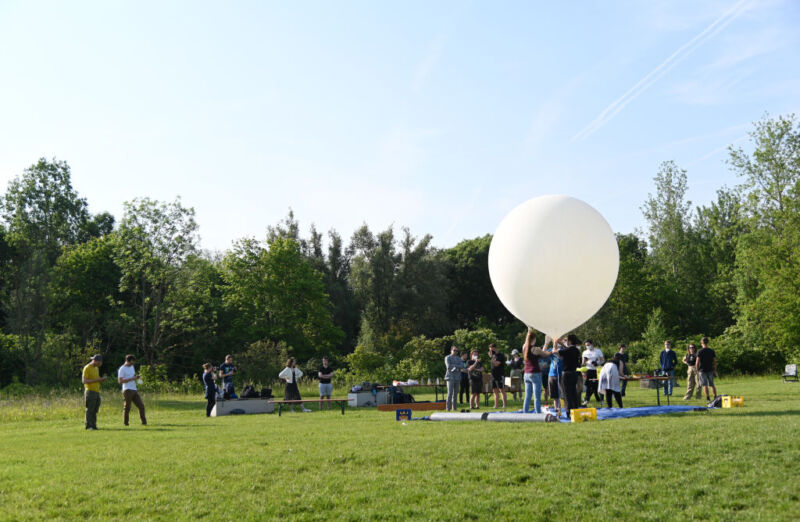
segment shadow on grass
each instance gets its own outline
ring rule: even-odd
[[[791,416],[800,415],[800,410],[776,410],[774,411],[739,411],[735,412],[736,415],[741,416],[764,416],[768,417],[779,416]]]

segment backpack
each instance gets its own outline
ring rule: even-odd
[[[722,397],[724,396],[716,396],[712,401],[708,403],[708,407],[711,408],[721,408],[722,406]]]
[[[252,385],[245,385],[242,391],[241,398],[247,399],[252,398],[259,398],[260,396],[258,392],[256,392],[256,391]]]
[[[260,398],[262,398],[267,399],[272,398],[272,392],[271,388],[262,388],[260,394]]]

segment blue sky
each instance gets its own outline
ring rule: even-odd
[[[142,196],[169,201],[180,195],[185,205],[195,207],[203,248],[225,250],[241,236],[261,237],[292,208],[305,232],[312,221],[322,232],[334,227],[346,238],[365,221],[374,230],[408,225],[416,236],[431,232],[436,246],[449,247],[461,240],[493,232],[506,213],[520,202],[542,194],[562,193],[583,199],[599,210],[618,233],[645,227],[640,208],[653,186],[652,179],[662,161],[673,160],[688,171],[691,201],[708,204],[719,187],[738,183],[724,162],[728,144],[747,145],[747,131],[766,112],[775,115],[800,111],[800,3],[789,1],[727,1],[713,2],[229,2],[72,2],[0,1],[0,185],[4,186],[42,155],[69,161],[75,186],[94,212],[109,211],[121,218],[123,201]]]

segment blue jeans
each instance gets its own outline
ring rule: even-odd
[[[670,379],[664,381],[664,396],[670,395],[671,397],[674,383],[673,375],[674,377],[674,370],[664,370],[664,373],[670,377]]]
[[[523,410],[526,414],[530,412],[531,395],[534,399],[534,409],[535,413],[542,413],[541,406],[542,380],[541,373],[525,373],[524,375],[525,393],[523,405]]]

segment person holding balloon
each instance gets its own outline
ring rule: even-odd
[[[578,378],[578,369],[581,363],[581,352],[578,346],[582,343],[574,333],[567,336],[567,347],[560,346],[555,352],[562,359],[562,388],[566,405],[566,411],[568,418],[572,409],[578,409],[580,406],[577,388]]]
[[[541,368],[539,364],[539,358],[549,357],[553,352],[534,346],[536,332],[529,326],[523,348],[524,374],[525,393],[523,404],[523,413],[530,413],[531,397],[534,399],[534,413],[542,413],[541,403],[542,383],[542,375]]]

